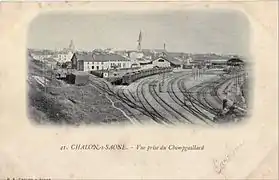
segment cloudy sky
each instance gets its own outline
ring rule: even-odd
[[[249,52],[249,22],[243,14],[235,11],[224,11],[216,10],[208,11],[202,10],[196,11],[179,11],[155,13],[143,14],[138,13],[128,14],[118,12],[98,14],[77,12],[57,13],[50,13],[37,16],[30,25],[28,36],[28,48],[44,48],[51,49],[67,47],[72,39],[77,49],[91,50],[97,48],[136,49],[139,32],[142,31],[142,48],[147,49],[162,49],[165,42],[168,51],[182,52],[201,53],[215,52],[216,53],[233,53],[246,56]]]

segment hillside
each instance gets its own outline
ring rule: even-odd
[[[70,85],[60,80],[54,79],[54,72],[50,69],[43,70],[44,65],[40,62],[29,58],[28,85],[29,85],[28,92],[28,114],[29,118],[40,124],[53,124],[51,123],[60,124],[74,124],[78,125],[84,123],[88,124],[93,123],[95,124],[115,122],[127,122],[127,118],[118,110],[112,107],[110,102],[103,93],[90,84],[83,86]],[[119,107],[122,105],[118,103],[114,103]],[[114,101],[113,97],[109,97]]]

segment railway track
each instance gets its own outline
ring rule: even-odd
[[[180,122],[195,124],[192,119],[193,117],[200,120],[211,126],[215,119],[209,116],[218,116],[222,109],[222,94],[233,82],[234,76],[230,77],[222,77],[217,80],[202,83],[189,88],[186,87],[185,82],[185,72],[184,74],[180,74],[173,77],[173,75],[165,79],[167,86],[167,90],[168,96],[165,98],[159,94],[157,88],[151,84],[159,85],[157,76],[141,79],[134,89],[135,93],[129,89],[123,89],[121,88],[116,90],[103,80],[95,79],[91,83],[93,85],[121,102],[127,114],[137,120],[138,122],[143,123],[142,119],[138,117],[138,112],[142,115],[148,117],[158,124],[172,125],[175,121]],[[169,103],[168,98],[171,98],[170,100],[174,102],[173,104]],[[175,91],[176,87],[179,91]],[[194,92],[194,96],[192,92]]]
[[[134,106],[129,106],[132,108],[136,108],[134,109],[140,112],[147,117],[151,118],[157,123],[161,123],[157,121],[158,118],[155,113],[154,115],[153,112],[149,111],[144,104],[139,101],[135,101],[134,98],[136,98],[131,94],[130,93],[132,92],[128,91],[128,93],[131,95],[129,96],[133,96],[132,99],[132,100],[128,97],[129,95],[128,95],[123,91],[125,90],[121,91],[121,94],[123,95],[118,94],[122,97],[123,97],[131,103],[133,104],[137,104],[137,107],[139,108],[137,108]],[[124,102],[125,105],[128,102]],[[140,103],[138,104],[136,103]]]
[[[197,117],[195,112],[192,111],[191,107],[190,107],[186,104],[185,104],[183,100],[180,99],[174,89],[174,84],[175,82],[180,80],[181,77],[184,77],[182,76],[180,76],[176,78],[171,80],[172,81],[169,81],[167,89],[168,94],[172,99],[172,100],[186,111],[192,115],[196,117]],[[189,120],[192,124],[194,122],[192,121],[188,118],[188,122]],[[183,92],[179,92],[183,94]],[[201,118],[199,117],[198,117],[199,119]],[[204,122],[206,122],[205,120]]]
[[[225,87],[221,93],[226,90],[231,83],[233,83],[233,79],[236,77],[230,77],[228,78],[222,78],[216,81],[211,82],[207,82],[198,86],[196,86],[192,87],[192,90],[197,92],[196,95],[197,93],[196,97],[194,96],[192,96],[195,102],[200,104],[200,106],[209,111],[216,116],[217,116],[221,113],[222,107],[222,101],[221,94],[218,92],[221,87],[225,85]],[[213,98],[216,103],[213,103],[213,101],[212,103]]]
[[[191,93],[187,93],[186,87],[182,84],[182,91],[184,92],[186,91],[184,94],[191,104],[198,112],[201,115],[206,115],[200,111],[198,107],[210,113],[215,116],[217,116],[220,114],[222,105],[222,100],[221,96],[218,92],[219,89],[226,84],[226,86],[223,91],[226,90],[231,83],[231,80],[235,77],[230,77],[232,78],[222,78],[218,80],[210,82],[207,82],[194,86],[188,90],[188,92],[195,92],[196,96],[196,97]],[[213,97],[214,99],[221,106],[216,106],[216,104],[212,103],[213,102],[207,99],[209,99]],[[209,119],[213,122],[215,120]]]
[[[123,89],[119,89],[116,93],[118,97],[123,98],[122,101],[121,100],[123,106],[129,106],[125,108],[130,112],[130,116],[131,116],[136,119],[139,123],[143,124],[142,119],[143,118],[138,118],[137,115],[142,115],[147,116],[146,112],[142,109],[140,108],[136,108],[137,105],[126,95]],[[140,114],[136,113],[139,112]],[[131,112],[134,111],[136,112]]]
[[[168,119],[161,115],[161,113],[156,110],[147,99],[145,96],[144,87],[145,84],[148,84],[148,81],[146,80],[142,80],[138,85],[136,91],[137,97],[139,101],[139,102],[149,115],[152,119],[158,123],[163,123],[163,124],[167,123],[171,123]]]
[[[190,118],[183,114],[183,112],[177,110],[177,106],[176,108],[172,105],[159,95],[154,86],[149,86],[150,92],[153,97],[160,106],[165,109],[165,111],[172,115],[175,119],[181,122],[182,122],[183,119],[184,124],[186,119],[186,122],[193,124],[193,121],[190,120]],[[175,103],[175,105],[181,107],[186,111],[192,115],[196,116],[197,117],[207,124],[210,124],[203,118],[208,118],[208,117],[198,110],[196,110],[189,106],[185,105],[183,101],[177,96],[173,89],[173,83],[178,79],[186,75],[185,73],[174,78],[173,77],[169,78],[168,87],[168,91],[167,89],[168,94],[170,97]],[[156,80],[152,82],[152,83],[156,82]],[[201,117],[200,115],[201,113]]]
[[[185,101],[185,105],[194,116],[199,119],[203,121],[208,124],[210,123],[206,120],[212,120],[212,119],[199,109],[196,105],[199,105],[194,101],[193,101],[191,92],[189,92],[185,86],[183,79],[180,79],[178,82],[178,87],[180,91],[181,91],[186,102]],[[188,103],[188,104],[186,103],[187,101]]]
[[[186,122],[181,120],[182,117],[187,122],[192,124],[192,121],[180,112],[173,107],[168,103],[161,97],[160,96],[156,90],[154,86],[149,86],[149,90],[151,94],[158,104],[177,120],[181,122]],[[154,82],[156,82],[155,80]]]
[[[208,99],[208,94],[210,94],[211,90],[210,85],[206,84],[204,85],[198,88],[201,88],[196,90],[197,91],[196,98],[194,95],[193,98],[198,104],[199,102],[199,105],[211,113],[215,115],[218,115],[219,109],[212,106],[212,105]]]
[[[205,82],[198,85],[194,86],[187,91],[191,92],[195,92],[193,96],[193,94],[189,95],[189,96],[196,105],[202,108],[209,113],[214,114],[212,115],[217,115],[217,113],[219,110],[218,108],[214,108],[208,99],[208,95],[211,94],[212,88],[215,81],[210,81],[212,82]]]
[[[171,117],[165,118],[169,115],[174,118],[178,121],[182,122],[181,119],[181,117],[189,123],[192,123],[192,121],[180,112],[178,111],[166,102],[158,93],[155,88],[156,87],[151,85],[157,83],[157,80],[152,80],[138,85],[137,88],[136,93],[137,91],[137,99],[142,99],[139,95],[140,89],[139,91],[139,86],[142,86],[142,89],[144,86],[148,86],[148,90],[151,96],[155,101],[160,107],[159,107],[155,105],[155,108],[153,105],[152,110],[154,111],[155,109],[158,113],[163,114],[164,112],[167,113],[163,118],[164,121],[169,124],[173,124],[173,120],[175,119],[169,118]],[[144,99],[144,102],[149,104],[149,106],[152,106],[152,104],[148,102],[148,100],[145,96],[144,94],[141,94]],[[166,82],[168,79],[172,79],[173,78],[172,76],[165,79]],[[164,111],[159,111],[157,110],[163,108]],[[187,75],[185,74],[181,75],[183,76]],[[134,99],[136,99],[135,96]],[[186,122],[184,121],[183,121],[184,123]],[[141,102],[143,102],[142,100]]]
[[[173,124],[172,119],[167,114],[171,115],[173,117],[178,120],[180,119],[179,116],[181,116],[184,118],[188,119],[188,122],[192,123],[191,122],[190,120],[178,111],[177,110],[173,108],[160,97],[156,91],[155,87],[150,86],[150,84],[152,84],[157,81],[155,80],[148,81],[149,77],[147,80],[143,80],[137,85],[136,90],[136,95],[133,95],[133,94],[130,90],[128,91],[131,97],[132,96],[134,101],[139,102],[141,106],[145,109],[145,111],[149,113],[153,113],[153,114],[149,114],[153,120],[157,121],[159,120],[164,122],[165,123],[169,124]],[[151,99],[146,97],[144,90],[145,87],[147,87],[148,91],[151,96],[155,101],[160,107],[164,109],[164,111],[159,111],[159,107],[155,105],[156,104],[150,102]],[[154,114],[155,114],[156,117],[154,117]],[[165,115],[163,117],[162,113],[163,114]],[[168,113],[166,114],[163,113]]]
[[[94,83],[90,84],[101,90],[105,92],[109,95],[112,96],[124,104],[133,109],[135,109],[142,113],[142,114],[147,115],[145,111],[143,110],[139,106],[128,99],[126,98],[124,98],[118,94],[114,93],[105,82],[99,81],[99,83],[103,84],[107,87],[103,87],[105,86],[99,84],[95,81],[90,81]],[[129,112],[129,116],[133,117],[134,118],[140,123],[142,123],[142,121],[134,115],[134,113],[128,108],[124,106],[126,111]]]
[[[98,82],[104,85],[102,85],[98,84],[98,88],[99,88],[106,92],[110,95],[115,97],[131,108],[135,109],[139,111],[146,116],[150,118],[159,124],[164,124],[169,123],[167,124],[172,124],[172,123],[158,112],[148,101],[144,94],[143,89],[144,84],[148,82],[143,81],[137,85],[136,95],[138,100],[137,101],[135,95],[133,95],[131,91],[128,91],[132,98],[132,100],[130,99],[126,93],[122,90],[118,90],[115,92],[111,90],[107,83],[103,82],[104,81],[100,81]],[[138,121],[141,121],[138,119],[137,117]]]

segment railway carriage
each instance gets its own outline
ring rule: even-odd
[[[151,73],[151,69],[147,69],[144,73],[144,76],[149,76]]]
[[[122,84],[125,85],[130,84],[130,74],[128,71],[127,73],[123,75],[122,80]]]
[[[130,80],[131,82],[135,81],[138,77],[139,76],[135,73],[137,72],[133,72],[131,73],[130,74]]]
[[[141,72],[140,71],[136,71],[134,75],[133,76],[135,77],[131,78],[134,80],[132,81],[139,79],[141,75]]]

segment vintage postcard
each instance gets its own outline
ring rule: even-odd
[[[229,10],[191,10],[155,13],[120,13],[98,14],[86,13],[77,11],[73,14],[66,12],[51,12],[37,16],[30,25],[27,36],[28,90],[28,114],[29,118],[40,124],[113,124],[125,125],[130,124],[154,124],[175,126],[189,124],[211,126],[222,123],[238,123],[244,121],[251,109],[249,102],[253,88],[251,84],[253,77],[253,64],[249,50],[250,25],[247,19],[241,12]]]
[[[278,179],[278,137],[278,95],[278,41],[278,10],[276,1],[220,2],[213,1],[167,2],[79,2],[1,3],[0,9],[2,65],[0,71],[1,111],[0,178],[7,179],[208,179]]]

